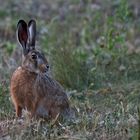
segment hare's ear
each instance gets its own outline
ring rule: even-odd
[[[27,48],[28,50],[27,46],[28,36],[28,31],[26,22],[23,20],[19,20],[18,24],[17,25],[17,40],[18,40],[20,44],[23,48],[24,55],[27,54]]]
[[[32,48],[33,46],[33,50],[35,48],[35,44],[36,34],[36,24],[35,20],[31,19],[33,20],[30,20],[28,24],[29,36],[29,43]]]

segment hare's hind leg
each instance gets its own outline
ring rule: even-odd
[[[22,108],[18,105],[16,103],[15,107],[16,111],[16,117],[21,117],[22,113]]]
[[[56,107],[55,108],[51,108],[51,109],[49,113],[49,114],[52,120],[53,119],[58,119],[58,118],[60,114],[60,109]]]

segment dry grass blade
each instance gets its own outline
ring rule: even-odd
[[[137,108],[138,114],[138,140],[140,140],[140,107]]]

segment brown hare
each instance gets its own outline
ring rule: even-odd
[[[18,24],[17,25],[17,38],[19,43],[22,47],[23,51],[22,65],[16,69],[12,76],[11,81],[10,88],[10,92],[15,108],[17,117],[21,117],[22,113],[22,109],[27,109],[28,112],[30,112],[31,116],[34,117],[52,118],[53,120],[57,115],[65,116],[69,115],[70,110],[69,103],[67,96],[62,87],[59,83],[47,75],[47,74],[49,67],[48,63],[44,55],[37,50],[36,50],[35,46],[36,28],[36,24],[35,20],[30,20],[28,24],[28,26],[24,20],[19,20]]]

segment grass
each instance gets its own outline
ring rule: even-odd
[[[15,1],[4,2],[0,7],[0,20],[1,18],[0,27],[0,96],[0,138],[15,139],[70,139],[81,140],[102,139],[120,139],[124,140],[129,139],[133,140],[138,139],[139,131],[139,123],[138,125],[139,115],[138,110],[140,99],[140,84],[139,43],[139,20],[138,15],[135,11],[138,7],[136,6],[138,1],[133,2],[125,0],[110,1],[110,0],[94,2],[90,0],[86,1],[82,0],[73,1],[75,0],[67,1],[62,0],[56,1],[43,1],[27,2],[23,3]],[[15,112],[11,100],[9,92],[9,80],[12,73],[20,63],[21,55],[21,50],[16,47],[16,39],[15,35],[16,25],[19,18],[28,19],[33,18],[37,19],[37,44],[39,44],[49,60],[51,67],[52,74],[65,88],[68,94],[72,106],[76,108],[77,112],[77,115],[75,119],[68,121],[60,122],[60,125],[55,125],[51,122],[37,121],[30,121],[25,112],[23,119],[17,120],[15,118]],[[42,6],[46,4],[46,8]],[[32,10],[29,8],[34,7]]]
[[[58,126],[54,125],[50,122],[51,123],[44,123],[40,121],[36,121],[30,122],[28,118],[25,115],[23,122],[19,123],[19,121],[8,123],[10,120],[7,120],[8,125],[4,127],[9,128],[8,134],[7,134],[10,138],[15,139],[39,139],[37,138],[46,139],[44,138],[53,139],[91,139],[95,137],[97,139],[115,139],[119,138],[124,139],[133,138],[137,136],[137,107],[139,104],[139,92],[140,84],[132,83],[128,85],[123,85],[119,87],[114,87],[111,89],[103,89],[95,91],[90,90],[83,92],[79,92],[71,91],[70,96],[71,100],[71,104],[75,106],[78,111],[76,118],[70,121],[64,122]],[[6,125],[6,121],[0,121],[5,122]]]

